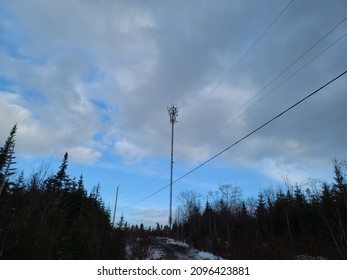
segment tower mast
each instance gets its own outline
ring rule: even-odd
[[[173,162],[174,164],[173,157],[173,152],[174,132],[174,123],[178,121],[176,119],[178,115],[178,107],[173,105],[170,106],[172,107],[167,107],[170,118],[170,123],[172,124],[171,139],[171,159],[170,178],[170,204],[169,221],[169,225],[170,231],[172,228],[172,188],[173,170]]]

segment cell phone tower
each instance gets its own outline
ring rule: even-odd
[[[172,126],[171,141],[171,159],[170,178],[170,200],[169,225],[170,231],[172,228],[172,189],[173,169],[173,162],[174,164],[173,157],[173,152],[174,132],[174,125],[177,121],[176,119],[178,115],[178,107],[173,105],[170,106],[172,107],[167,106],[168,113],[170,117],[170,122]]]

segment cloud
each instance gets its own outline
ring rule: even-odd
[[[0,129],[2,133],[17,121],[19,126],[18,143],[24,153],[60,153],[64,149],[74,151],[77,161],[92,162],[110,150],[127,163],[137,163],[147,157],[168,157],[170,148],[170,123],[165,106],[176,103],[180,108],[178,122],[175,126],[175,155],[178,160],[189,166],[205,160],[223,149],[344,70],[346,37],[329,49],[276,90],[270,91],[337,40],[346,29],[347,21],[325,38],[287,72],[263,91],[266,85],[345,17],[344,12],[347,8],[345,1],[334,1],[334,5],[320,1],[294,2],[240,62],[237,67],[233,67],[285,6],[281,1],[268,1],[264,3],[245,1],[190,1],[184,4],[176,2],[165,3],[134,1],[58,1],[51,3],[41,0],[26,2],[14,0],[5,4],[1,14],[1,30],[4,42],[0,48],[1,108]],[[287,170],[296,173],[304,164],[316,168],[331,164],[330,159],[336,156],[346,157],[344,149],[347,132],[341,128],[347,116],[343,104],[346,104],[345,81],[341,79],[320,93],[223,155],[224,159],[234,164],[248,165],[271,175],[280,162],[277,174]],[[259,96],[250,103],[245,103],[258,92]]]
[[[96,159],[100,157],[101,153],[98,151],[94,149],[83,147],[73,147],[69,149],[69,159],[75,162],[86,163],[91,163],[96,161]]]
[[[287,178],[294,182],[301,182],[307,179],[308,170],[305,165],[288,160],[285,158],[275,157],[277,158],[263,158],[260,162],[256,164],[256,169],[262,169],[264,174],[265,174],[269,177],[274,179],[280,182],[282,182]]]
[[[129,164],[134,163],[136,163],[142,160],[148,153],[137,146],[124,139],[123,139],[116,141],[116,142],[114,146],[115,150],[115,153],[119,156],[124,159],[125,162]]]
[[[9,130],[14,124],[18,125],[16,141],[16,146],[17,152],[27,155],[41,155],[48,154],[60,156],[69,149],[74,152],[72,158],[80,162],[90,162],[101,154],[93,149],[73,145],[87,145],[93,133],[87,118],[78,121],[80,122],[72,126],[66,120],[73,120],[68,115],[68,111],[64,111],[67,116],[61,116],[54,117],[54,114],[62,114],[64,110],[59,111],[57,107],[46,107],[38,108],[36,112],[32,112],[30,109],[37,107],[26,100],[22,98],[20,94],[5,92],[0,92],[0,118],[1,136],[7,137]],[[76,110],[74,111],[80,111],[80,107]],[[79,103],[75,106],[81,106]],[[46,115],[47,119],[43,119]]]

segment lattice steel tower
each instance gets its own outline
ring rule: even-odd
[[[170,106],[172,107],[167,106],[167,108],[170,118],[170,123],[172,124],[171,143],[171,160],[170,179],[170,204],[169,221],[169,225],[170,231],[172,228],[172,189],[173,169],[173,162],[174,164],[173,157],[173,151],[174,131],[174,123],[178,121],[176,119],[178,115],[178,107],[173,105]]]

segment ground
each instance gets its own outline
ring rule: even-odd
[[[197,250],[197,249],[193,248],[186,243],[169,238],[159,237],[155,239],[149,251],[150,253],[147,259],[154,260],[210,260],[214,260],[223,259],[220,257],[207,252]]]

